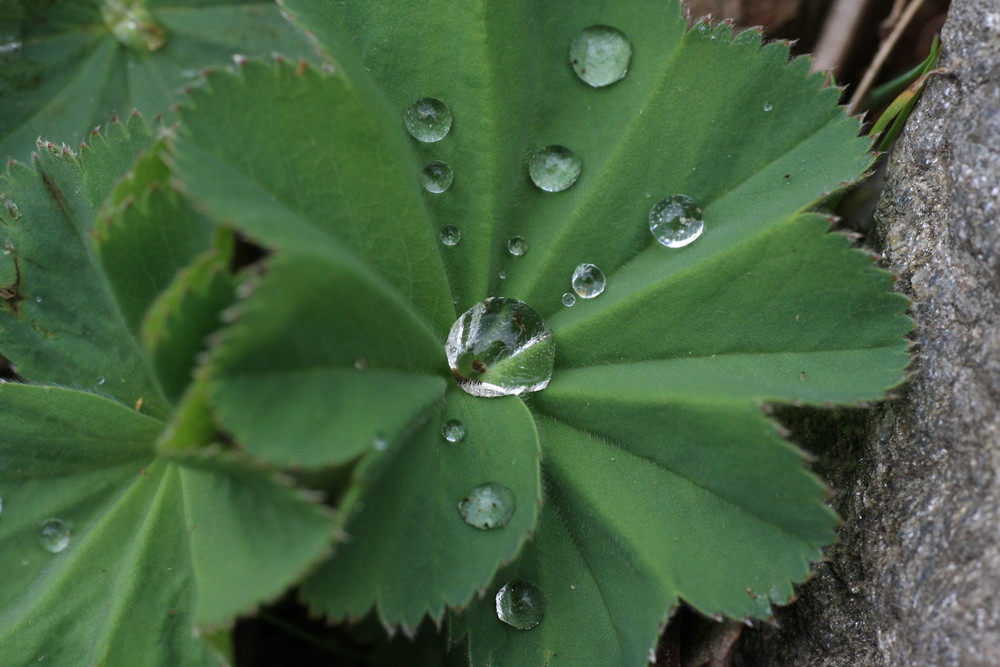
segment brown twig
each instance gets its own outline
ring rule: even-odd
[[[814,54],[812,71],[830,71],[834,77],[838,76],[850,47],[854,40],[862,19],[871,0],[836,0],[829,12],[823,26]]]
[[[883,43],[854,93],[848,106],[848,113],[852,115],[858,112],[858,107],[874,82],[882,66],[904,31],[923,4],[924,0],[913,0],[906,8],[890,34]]]

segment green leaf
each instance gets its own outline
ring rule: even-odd
[[[347,517],[347,542],[303,585],[303,596],[312,608],[337,619],[362,617],[375,601],[381,620],[390,625],[400,624],[408,632],[416,629],[425,613],[440,619],[446,604],[454,608],[468,603],[474,591],[492,576],[500,561],[513,555],[537,520],[540,492],[538,439],[531,415],[519,399],[507,397],[485,402],[453,388],[445,399],[426,414],[424,423],[415,426],[411,437],[388,444],[386,451],[370,455],[356,470],[354,486],[340,506]],[[498,529],[484,530],[465,521],[458,507],[474,488],[484,484],[500,484],[512,492],[513,504],[510,521]],[[456,419],[465,425],[466,436],[455,444],[442,438],[442,425]],[[503,430],[495,428],[502,418]]]
[[[217,457],[157,458],[151,444],[163,424],[100,396],[65,389],[8,384],[0,386],[0,423],[5,434],[0,446],[0,483],[3,489],[3,519],[0,523],[0,567],[13,574],[0,589],[0,636],[6,659],[17,665],[41,660],[53,664],[207,664],[217,662],[209,649],[192,635],[192,626],[223,623],[240,611],[278,593],[322,551],[329,538],[324,510],[305,502],[267,474]],[[41,527],[50,519],[60,519],[69,529],[69,542],[54,554],[41,546]]]
[[[151,145],[151,130],[141,118],[131,117],[127,124],[112,123],[107,134],[77,155],[65,149],[44,150],[35,164],[37,171],[16,164],[0,178],[0,188],[19,210],[16,219],[8,210],[0,215],[0,230],[11,253],[0,256],[0,264],[14,267],[15,281],[3,287],[5,307],[0,309],[0,351],[13,362],[19,375],[34,383],[84,388],[113,397],[130,407],[142,398],[144,411],[157,417],[166,414],[167,403],[139,343],[130,332],[91,243],[97,209],[139,151]]]
[[[45,7],[27,7],[11,52],[5,56],[0,84],[5,102],[0,109],[0,157],[26,158],[37,136],[58,137],[75,144],[87,138],[95,126],[104,126],[115,112],[122,116],[137,108],[150,115],[167,113],[176,90],[193,82],[203,67],[227,62],[234,53],[263,55],[278,51],[295,57],[304,51],[301,38],[287,25],[272,2],[257,0],[82,0],[78,2],[37,3]],[[149,37],[154,45],[162,40],[162,45],[150,52]],[[133,8],[136,13],[130,17],[120,9]]]

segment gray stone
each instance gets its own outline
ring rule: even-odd
[[[886,186],[876,214],[886,265],[899,277],[897,288],[912,299],[916,322],[913,375],[900,397],[861,417],[856,413],[789,415],[793,427],[819,455],[818,471],[839,491],[833,502],[845,522],[815,577],[800,589],[800,601],[778,613],[777,623],[745,634],[736,663],[748,665],[1000,665],[1000,353],[1000,2],[996,0],[954,0],[943,33],[943,66],[950,72],[931,81],[890,159]]]

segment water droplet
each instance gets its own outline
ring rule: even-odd
[[[3,500],[1,496],[0,498],[0,514],[2,514],[3,508]]]
[[[572,42],[569,53],[570,61],[577,76],[584,82],[593,87],[604,87],[619,81],[626,75],[632,54],[632,48],[628,38],[620,31],[610,26],[598,25],[584,29]]]
[[[649,215],[649,224],[650,230],[658,242],[669,248],[679,248],[690,244],[702,234],[704,227],[701,210],[690,197],[683,195],[675,195],[662,199],[653,206]]]
[[[514,395],[542,390],[547,386],[551,378],[555,355],[555,345],[551,329],[539,315],[525,303],[510,298],[493,297],[480,302],[461,315],[452,326],[445,347],[446,353],[452,373],[459,385],[470,394],[483,397]]]
[[[765,112],[769,112],[773,109],[773,105],[769,102],[765,102],[762,106],[762,107]]]
[[[447,225],[440,231],[440,239],[443,244],[447,246],[455,246],[461,241],[461,231],[453,225]]]
[[[407,129],[412,136],[419,141],[426,143],[431,143],[441,140],[447,135],[451,128],[453,117],[446,104],[439,99],[427,97],[416,101],[407,109],[404,115],[404,122]]]
[[[565,292],[562,297],[562,302],[564,306],[568,307],[572,307],[576,302],[576,296],[570,292]]]
[[[106,381],[106,379],[102,376],[97,378],[97,384],[100,385],[104,385]]]
[[[155,52],[166,44],[166,31],[156,21],[150,10],[145,7],[145,3],[127,2],[120,0],[104,0],[101,9],[103,22],[118,42],[128,48],[141,53]]]
[[[68,525],[65,521],[55,518],[51,518],[42,522],[39,537],[39,543],[45,550],[51,553],[58,553],[63,551],[69,544],[71,531]]]
[[[519,630],[528,630],[537,626],[543,619],[545,614],[546,600],[542,590],[532,583],[520,580],[515,580],[507,583],[497,592],[495,600],[497,617],[503,622]]]
[[[35,302],[37,303],[41,303],[43,300],[41,296],[36,296],[35,298]]]
[[[577,180],[581,172],[582,162],[571,150],[563,146],[551,145],[538,150],[529,160],[528,166],[530,178],[536,186],[547,192],[557,192],[565,190],[573,185]]]
[[[375,450],[380,452],[385,451],[388,447],[389,442],[384,434],[379,433],[374,436],[372,440],[372,445]]]
[[[467,524],[482,530],[489,530],[505,526],[511,518],[515,509],[515,500],[513,492],[509,488],[497,483],[487,483],[475,487],[458,505],[459,512]]]
[[[437,194],[445,192],[453,184],[454,176],[452,169],[445,163],[441,161],[432,161],[425,166],[421,173],[421,182],[424,188],[429,192]]]
[[[510,255],[517,257],[525,255],[528,249],[527,241],[522,236],[516,236],[509,239],[507,243],[507,248]]]
[[[456,419],[452,419],[442,425],[441,433],[443,438],[447,441],[453,443],[461,442],[465,438],[466,430],[464,423]]]
[[[604,273],[596,265],[584,263],[577,266],[573,273],[571,282],[572,287],[576,294],[582,298],[589,299],[599,296],[604,290],[606,286],[606,281]]]
[[[12,220],[16,220],[20,218],[20,211],[18,205],[14,201],[10,199],[5,197],[3,202],[6,212]]]
[[[498,274],[498,278],[501,280],[505,280],[509,277],[506,271],[500,271]]]
[[[353,363],[353,367],[357,370],[365,370],[367,367],[367,359],[362,357],[363,358],[357,358]]]

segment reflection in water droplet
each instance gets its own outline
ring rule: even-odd
[[[3,202],[5,210],[12,220],[16,220],[20,218],[20,211],[18,205],[14,201],[10,199],[5,197]]]
[[[528,249],[527,241],[522,236],[515,236],[508,240],[507,247],[509,254],[513,256],[518,257],[525,255]]]
[[[421,182],[424,188],[429,192],[437,194],[445,192],[452,184],[454,177],[452,169],[445,163],[441,161],[432,161],[425,166],[421,173]]]
[[[501,280],[506,280],[508,276],[508,274],[504,271],[500,271],[498,274],[498,278]]]
[[[701,211],[692,198],[684,195],[676,195],[662,199],[652,207],[649,216],[649,224],[650,230],[658,242],[669,248],[678,248],[683,247],[691,243],[701,235],[704,229]]]
[[[576,297],[573,293],[567,292],[562,295],[562,301],[563,305],[567,307],[572,307],[576,303]]]
[[[456,227],[452,225],[447,225],[440,231],[440,239],[443,244],[447,246],[455,246],[461,241],[461,231]]]
[[[419,141],[426,143],[431,143],[441,140],[447,135],[451,128],[453,117],[446,104],[439,99],[427,97],[416,101],[404,112],[404,122],[407,129],[412,136]]]
[[[544,619],[546,604],[546,600],[542,590],[532,583],[520,580],[515,580],[507,583],[497,592],[495,600],[497,617],[503,622],[519,630],[528,630],[537,626]]]
[[[569,53],[570,61],[577,76],[584,82],[593,87],[607,86],[621,80],[626,75],[633,50],[628,39],[621,31],[609,26],[598,25],[584,29],[572,42]]]
[[[101,7],[101,16],[105,25],[119,43],[132,50],[141,53],[150,53],[158,50],[166,44],[166,31],[156,20],[145,4],[131,0],[104,0]]]
[[[563,146],[551,145],[538,150],[529,160],[528,166],[530,178],[536,186],[547,192],[557,192],[565,190],[574,184],[580,176],[582,165],[581,160],[569,149]]]
[[[467,392],[475,396],[488,397],[515,395],[542,390],[547,386],[551,378],[555,355],[555,345],[551,329],[537,313],[523,302],[509,298],[491,297],[477,304],[460,316],[453,325],[444,347],[452,373],[459,385]]]
[[[515,510],[515,500],[513,492],[509,488],[497,483],[487,483],[475,487],[458,505],[459,512],[466,523],[481,530],[489,530],[502,527],[507,524]]]
[[[571,282],[573,289],[578,296],[587,299],[594,298],[600,295],[604,290],[606,286],[606,281],[604,273],[595,265],[586,263],[578,265],[573,273]]]
[[[372,445],[375,450],[380,452],[385,451],[388,447],[389,442],[384,434],[379,433],[374,436],[372,440]]]
[[[765,102],[762,106],[762,107],[765,112],[769,112],[773,109],[773,105],[769,102]]]
[[[447,441],[453,443],[461,442],[465,438],[466,430],[464,423],[456,419],[452,419],[442,425],[441,433],[443,438]]]
[[[58,553],[63,551],[69,544],[71,531],[68,525],[65,521],[55,518],[51,518],[42,522],[39,537],[39,542],[43,548],[51,553]]]
[[[100,385],[104,385],[106,381],[106,379],[102,376],[97,378],[97,384]]]

